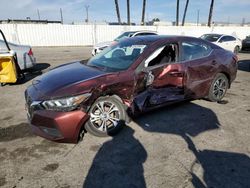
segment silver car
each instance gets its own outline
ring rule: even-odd
[[[21,70],[23,70],[34,67],[36,63],[36,60],[33,53],[31,46],[25,45],[20,45],[8,42],[8,44],[11,50],[15,52],[17,56],[18,63],[20,67]],[[2,40],[0,40],[0,53],[4,53],[9,51],[8,50],[4,41]]]
[[[104,49],[112,44],[117,42],[124,38],[134,37],[138,36],[155,35],[156,35],[158,34],[154,31],[126,31],[128,32],[124,32],[112,41],[105,42],[99,43],[95,45],[92,51],[92,56],[93,56],[99,53]]]
[[[241,49],[242,45],[242,44],[241,40],[236,37],[230,35],[218,34],[212,33],[210,34],[205,34],[200,37],[201,38],[208,41],[213,43],[227,50],[234,52],[234,53],[238,54]]]

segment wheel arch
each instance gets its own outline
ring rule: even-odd
[[[232,87],[231,86],[231,78],[230,74],[224,71],[221,71],[223,72],[219,72],[225,75],[227,77],[228,81],[228,85],[229,87],[228,88]]]

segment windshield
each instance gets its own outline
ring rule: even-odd
[[[131,35],[132,35],[136,32],[125,32],[123,33],[116,38],[115,37],[114,41],[118,41],[122,39],[127,37],[131,37]]]
[[[214,34],[205,34],[200,37],[201,38],[208,41],[212,42],[216,42],[222,35]]]
[[[128,69],[133,62],[137,59],[147,46],[146,44],[135,44],[131,41],[126,40],[112,46],[112,45],[103,50],[103,51],[90,59],[87,64],[89,66],[95,67],[103,70],[109,72],[114,72]]]

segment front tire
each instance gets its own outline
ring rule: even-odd
[[[102,97],[96,100],[96,101],[91,107],[89,111],[90,118],[89,119],[85,125],[85,127],[86,131],[95,136],[101,137],[112,136],[116,134],[122,129],[125,124],[126,114],[123,104],[116,98],[111,96],[106,96],[108,97]]]
[[[210,101],[217,102],[222,100],[222,99],[225,95],[229,86],[229,82],[228,79],[225,74],[220,73],[216,75],[210,87],[209,92],[208,98]]]

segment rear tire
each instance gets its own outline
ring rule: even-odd
[[[229,86],[229,82],[228,79],[225,74],[221,73],[218,73],[213,80],[209,90],[208,98],[210,101],[217,102],[222,100],[222,99],[225,95]]]
[[[85,127],[86,131],[95,136],[102,137],[112,136],[116,134],[124,127],[126,118],[126,113],[125,109],[123,105],[117,98],[108,96],[106,97],[102,97],[96,100],[94,104],[91,107],[89,111],[90,119],[86,122]]]

